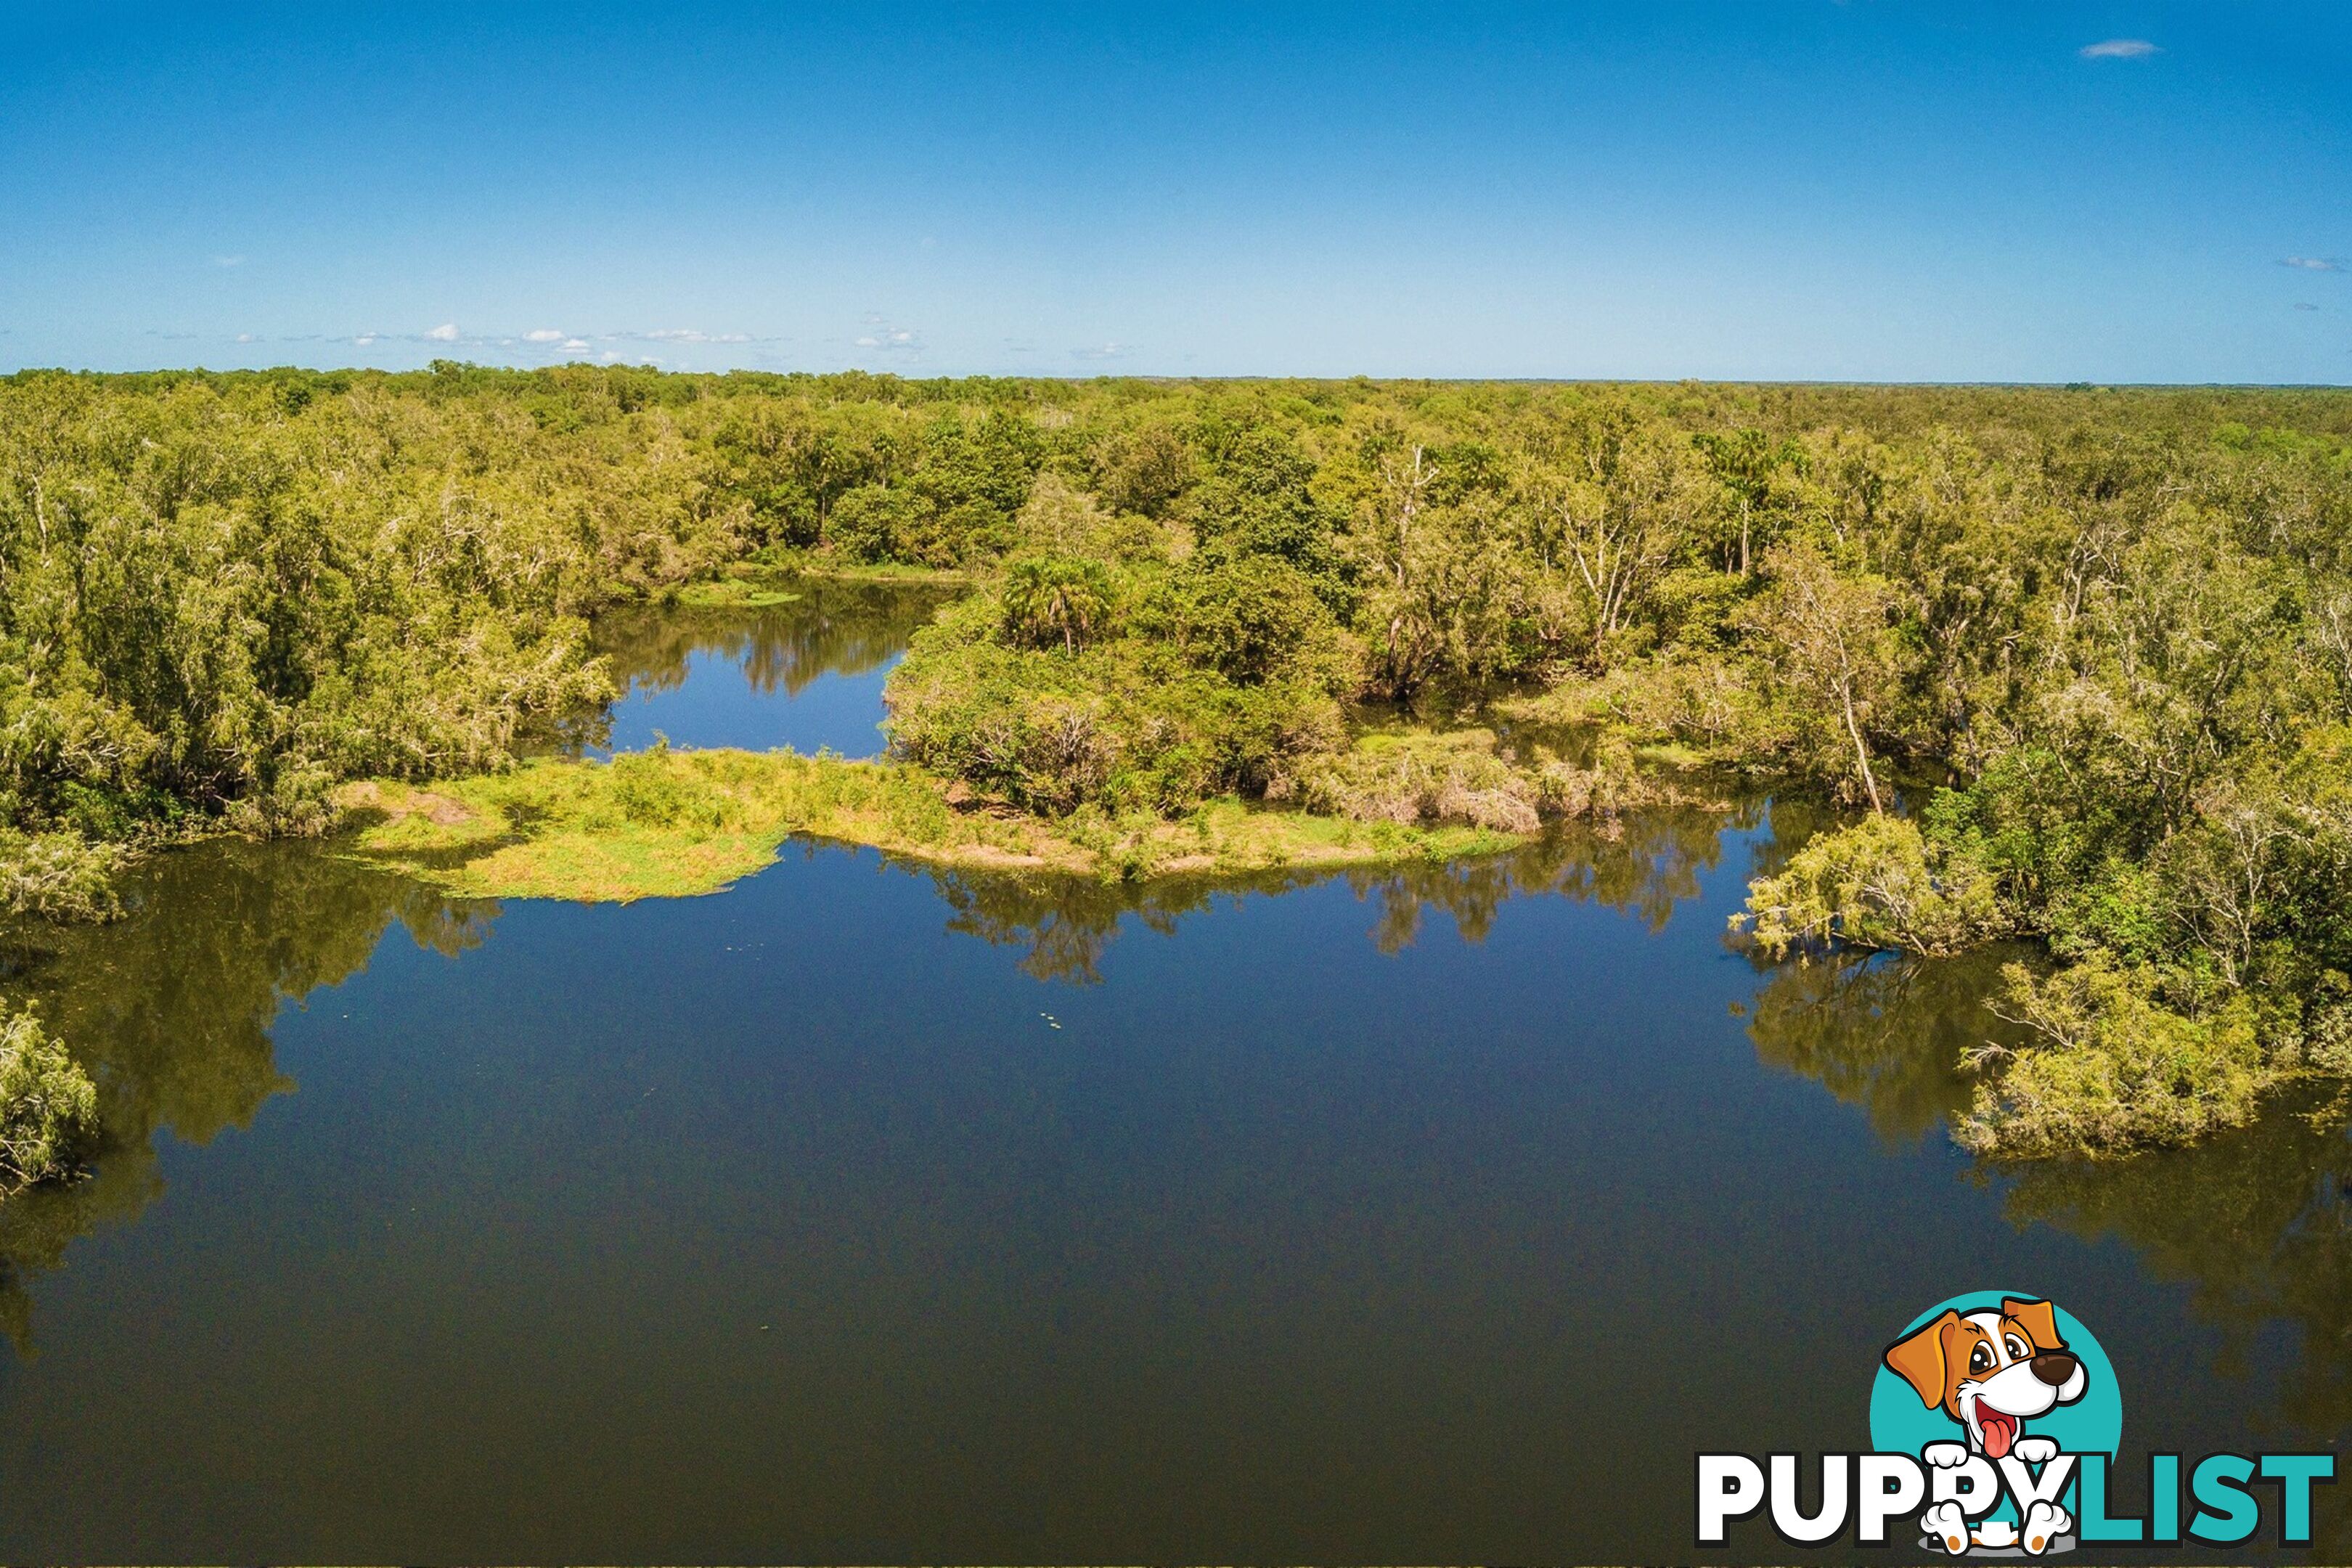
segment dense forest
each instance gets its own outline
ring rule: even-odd
[[[444,363],[425,373],[25,374],[0,380],[0,895],[17,912],[104,919],[124,857],[197,833],[317,834],[334,826],[333,786],[359,777],[419,780],[509,766],[522,736],[604,693],[588,618],[735,572],[902,567],[972,577],[891,679],[891,745],[903,764],[1032,815],[1171,817],[1227,795],[1328,816],[1467,824],[1517,834],[1704,800],[1732,774],[1840,807],[1838,820],[1756,884],[1740,941],[1794,963],[1873,948],[1945,955],[2009,939],[2031,955],[1987,982],[2004,1026],[1969,1047],[1983,1086],[1959,1135],[1982,1152],[2018,1155],[2185,1142],[2239,1121],[2282,1079],[2352,1076],[2352,407],[2328,391],[1019,380],[667,374],[631,368],[503,372]],[[11,1058],[34,1073],[47,1047],[28,1022]]]

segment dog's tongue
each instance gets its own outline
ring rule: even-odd
[[[1987,1455],[1997,1461],[2008,1454],[2013,1443],[2018,1425],[2015,1419],[2002,1413],[1979,1410],[1979,1422],[1983,1430],[1984,1445]]]

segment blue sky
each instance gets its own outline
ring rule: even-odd
[[[0,19],[0,367],[420,363],[436,355],[527,364],[614,357],[677,366],[961,373],[2352,382],[2352,5],[1900,5],[1883,0],[1581,6],[513,6],[82,7],[12,1]]]

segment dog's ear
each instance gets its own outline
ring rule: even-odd
[[[2053,1306],[2048,1300],[2033,1301],[2005,1298],[2001,1303],[2001,1315],[2024,1326],[2036,1351],[2056,1350],[2065,1348],[2055,1321]]]
[[[1959,1321],[1958,1311],[1948,1310],[1886,1349],[1884,1354],[1884,1364],[1908,1382],[1928,1409],[1942,1406],[1947,1396],[1946,1333]]]

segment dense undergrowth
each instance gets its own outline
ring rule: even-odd
[[[466,780],[486,821],[541,789],[592,826],[620,774],[591,786],[513,768],[516,736],[604,689],[583,618],[622,601],[791,593],[767,568],[969,574],[976,588],[921,637],[889,687],[894,752],[912,771],[828,773],[923,794],[948,839],[1011,827],[1147,868],[1204,807],[1400,829],[1524,835],[1553,816],[1611,823],[1728,767],[1832,795],[1854,815],[1757,885],[1747,941],[1795,956],[1860,945],[1947,954],[2000,938],[2036,944],[1989,1001],[2018,1026],[1981,1054],[1983,1093],[1961,1136],[1989,1153],[2117,1150],[2232,1125],[2284,1078],[2347,1070],[2352,989],[2352,396],[2321,391],[948,381],[439,367],[426,374],[21,374],[0,382],[0,900],[19,910],[104,918],[123,853],[218,826],[279,835],[327,827],[350,780]],[[812,818],[730,783],[746,845]]]

